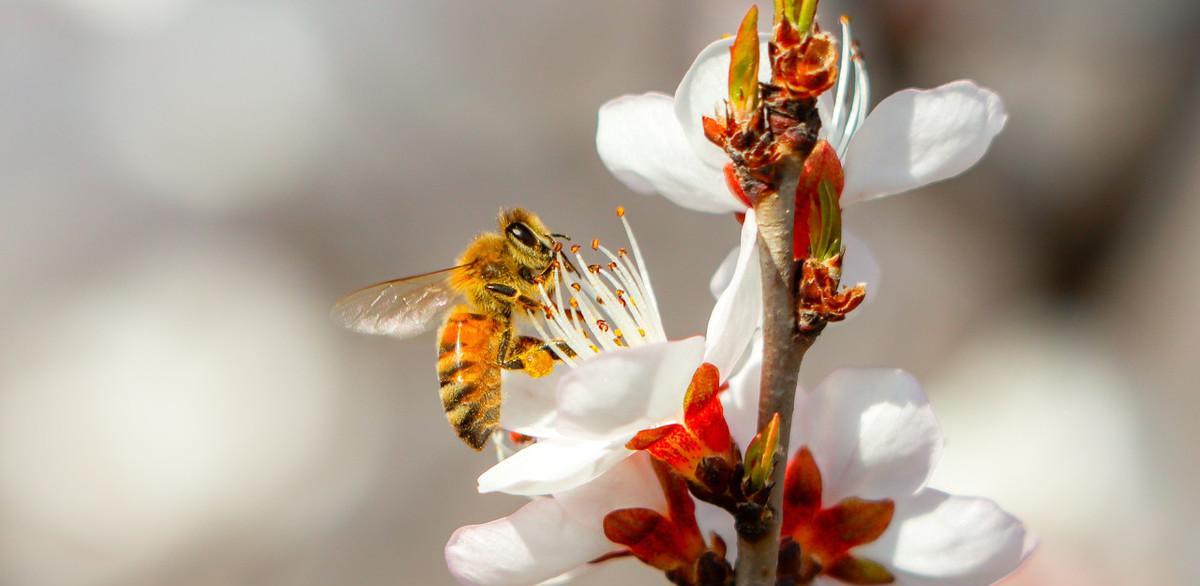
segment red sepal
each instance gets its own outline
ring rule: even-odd
[[[829,508],[821,510],[812,520],[811,529],[815,543],[810,543],[809,550],[823,555],[825,559],[834,559],[842,556],[854,547],[873,542],[881,536],[890,524],[894,514],[895,504],[891,499],[869,500],[850,497]]]
[[[702,128],[706,138],[711,142],[720,148],[724,149],[727,143],[729,133],[731,132],[730,127],[730,123],[728,120],[724,122],[718,120],[707,116],[702,116]]]
[[[808,447],[802,447],[789,463],[784,484],[782,534],[796,542],[805,556],[819,562],[822,572],[853,584],[880,584],[892,581],[891,575],[882,565],[869,560],[853,557],[850,552],[855,547],[873,542],[881,537],[890,525],[894,515],[895,505],[891,499],[871,500],[849,497],[830,507],[822,507],[823,477]]]
[[[847,555],[838,559],[829,567],[824,570],[826,574],[843,582],[856,585],[873,585],[894,583],[895,579],[891,572],[881,564],[867,559]]]
[[[782,534],[791,535],[799,524],[810,520],[820,510],[823,486],[821,474],[808,447],[802,447],[793,457],[786,470],[783,499],[784,505],[784,519],[782,525]]]
[[[694,433],[709,453],[721,455],[725,454],[731,449],[731,440],[729,428],[723,414],[723,407],[719,399],[720,377],[717,367],[710,363],[703,363],[696,370],[686,393],[684,403],[684,422],[688,429]]]
[[[684,399],[684,423],[667,425],[638,432],[626,445],[627,449],[648,451],[656,459],[666,464],[689,481],[706,485],[697,469],[706,458],[715,457],[728,462],[730,470],[734,464],[731,436],[719,398],[720,378],[717,368],[709,363],[703,363],[695,372]]]
[[[704,454],[704,450],[697,438],[681,424],[671,424],[661,427],[640,431],[625,446],[631,450],[647,451],[656,459],[668,465],[689,480],[696,480],[695,470]]]
[[[727,187],[733,196],[748,207],[752,207],[752,203],[742,188],[736,174],[734,164],[730,163],[724,166],[724,176]]]
[[[645,563],[666,572],[693,572],[696,561],[707,551],[695,517],[695,505],[684,481],[662,465],[656,465],[655,469],[667,500],[667,515],[645,508],[632,508],[616,510],[606,515],[603,522],[605,535],[609,540],[628,548],[631,553]]]

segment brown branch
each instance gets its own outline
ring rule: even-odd
[[[759,518],[748,527],[739,527],[736,583],[740,586],[774,586],[780,543],[779,537],[782,520],[782,490],[786,468],[786,457],[799,369],[804,356],[820,332],[801,333],[796,325],[796,282],[793,243],[795,197],[780,194],[794,194],[801,170],[799,165],[785,165],[778,175],[781,179],[778,191],[764,195],[757,200],[755,206],[762,277],[764,313],[763,332],[764,349],[757,428],[764,430],[776,412],[781,415],[779,440],[772,480],[773,484],[766,510],[751,512]]]

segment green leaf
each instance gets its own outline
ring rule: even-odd
[[[757,6],[752,6],[743,19],[731,49],[731,58],[728,84],[730,104],[736,118],[741,118],[758,108],[759,41],[757,28],[758,14]]]
[[[821,234],[818,241],[813,250],[813,255],[822,260],[829,258],[837,254],[840,250],[842,236],[841,219],[841,212],[837,193],[830,181],[822,179],[818,186],[821,224]]]
[[[791,0],[793,9],[792,14],[789,19],[794,28],[800,31],[805,35],[810,34],[812,28],[815,20],[815,16],[819,0],[802,0],[802,4],[797,11],[795,5],[795,0]]]

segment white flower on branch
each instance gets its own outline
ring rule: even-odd
[[[568,366],[540,379],[506,372],[503,387],[502,428],[538,440],[484,472],[479,478],[479,491],[541,496],[565,491],[593,480],[636,452],[625,446],[638,432],[682,421],[684,396],[695,371],[704,363],[714,364],[724,382],[746,355],[756,328],[759,288],[753,286],[758,272],[747,253],[734,269],[744,287],[728,287],[716,304],[705,335],[669,341],[657,312],[657,302],[632,231],[628,232],[633,260],[627,252],[612,253],[597,244],[596,249],[611,260],[607,266],[589,265],[578,255],[579,271],[558,270],[561,279],[545,314],[531,316],[545,338],[562,340],[573,352],[559,350]]]
[[[848,20],[843,19],[840,73],[835,88],[817,99],[822,124],[821,137],[833,145],[845,169],[845,185],[839,201],[844,205],[913,190],[961,174],[979,161],[1008,118],[1002,100],[993,91],[963,79],[928,90],[905,89],[884,99],[874,110],[870,110],[870,81],[862,59],[853,54]],[[730,162],[728,156],[705,137],[701,118],[722,111],[727,92],[731,38],[711,43],[699,54],[672,97],[659,93],[621,96],[606,103],[599,109],[596,142],[599,156],[614,175],[634,191],[645,194],[657,193],[686,208],[711,213],[744,213],[750,206],[729,187],[725,171]],[[843,282],[876,282],[878,270],[870,256],[848,231],[846,245],[854,252],[847,256]],[[711,284],[715,294],[725,288],[738,252],[733,251],[715,273]],[[767,43],[771,33],[761,33],[761,63],[769,63]],[[760,82],[769,82],[771,71],[769,67],[759,68]]]
[[[850,53],[849,25],[843,24],[842,67],[836,88],[818,99],[823,137],[835,146],[845,168],[846,182],[841,201],[845,204],[901,193],[958,175],[979,162],[1008,117],[999,95],[969,80],[958,80],[930,90],[905,89],[888,97],[869,113],[869,82],[864,64]],[[659,93],[621,96],[600,107],[596,146],[603,162],[625,185],[642,194],[658,193],[681,206],[706,213],[743,212],[748,206],[727,189],[723,169],[729,162],[727,155],[705,137],[701,118],[723,110],[727,91],[731,38],[713,42],[700,53],[672,97]],[[761,62],[768,63],[766,33],[761,33]],[[769,82],[771,68],[761,67],[760,81]]]
[[[834,372],[809,394],[798,389],[790,442],[790,457],[784,496],[784,538],[794,540],[801,551],[822,568],[816,575],[804,576],[816,584],[831,586],[847,584],[845,573],[873,568],[891,574],[896,585],[907,586],[987,585],[1015,571],[1031,554],[1036,543],[1020,521],[988,499],[948,494],[925,485],[942,452],[943,438],[930,405],[918,382],[904,371],[885,369],[845,369]],[[747,366],[738,373],[722,399],[732,434],[743,446],[754,436],[758,393],[753,384],[760,376],[761,348],[756,348]],[[721,532],[732,537],[728,522]]]

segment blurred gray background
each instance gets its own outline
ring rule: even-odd
[[[596,108],[619,93],[672,91],[700,47],[734,28],[750,3],[736,0],[505,1],[0,0],[0,456],[0,584],[7,586],[274,586],[450,584],[440,551],[454,527],[507,515],[522,499],[474,493],[474,479],[492,460],[463,448],[447,430],[437,399],[432,335],[402,342],[343,333],[325,317],[334,298],[362,284],[446,266],[475,232],[492,227],[498,206],[523,205],[538,211],[552,228],[583,238],[618,239],[613,207],[624,203],[647,255],[670,336],[702,333],[711,304],[708,277],[738,237],[736,223],[628,192],[604,170],[593,149]],[[802,372],[810,384],[840,365],[899,366],[925,381],[949,440],[935,486],[994,497],[1041,535],[1041,551],[1010,585],[1200,584],[1200,478],[1195,447],[1200,439],[1200,230],[1200,6],[1192,0],[1016,0],[1005,2],[934,0],[825,1],[823,23],[846,11],[855,19],[879,98],[897,89],[972,77],[1005,97],[1011,120],[983,164],[955,181],[847,210],[846,223],[872,247],[884,271],[870,305],[824,335]],[[608,563],[581,583],[658,584],[662,577],[628,560]]]

